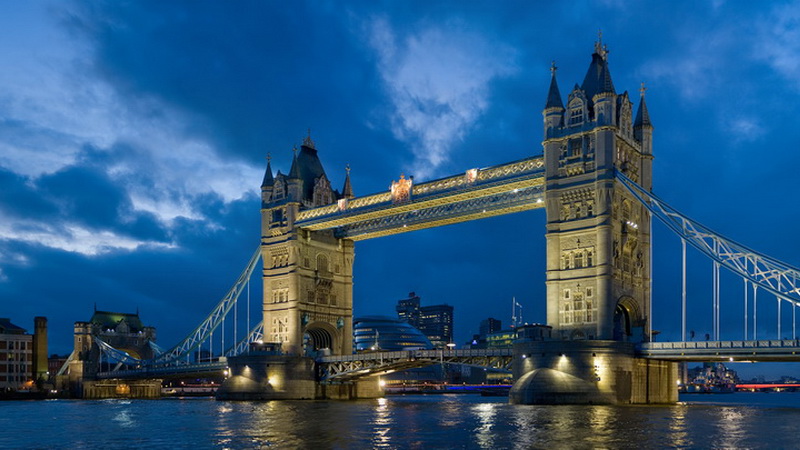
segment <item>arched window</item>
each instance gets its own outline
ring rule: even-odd
[[[329,273],[328,259],[325,255],[321,254],[320,253],[317,257],[317,271],[322,274],[326,274]]]

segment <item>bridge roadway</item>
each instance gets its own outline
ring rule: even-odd
[[[323,356],[316,359],[320,381],[347,381],[367,376],[387,374],[398,371],[444,363],[467,365],[493,370],[510,372],[513,359],[512,348],[498,349],[452,349],[373,352],[336,356]],[[695,362],[800,362],[800,339],[790,340],[742,340],[720,341],[656,342],[639,344],[636,349],[638,356],[649,359]],[[219,375],[227,368],[227,360],[196,364],[145,368],[97,373],[97,379],[122,379],[167,378]]]
[[[678,361],[709,362],[713,361],[742,362],[800,362],[800,339],[792,340],[747,340],[713,341],[661,342],[653,342],[640,344],[637,348],[639,356],[651,359]]]

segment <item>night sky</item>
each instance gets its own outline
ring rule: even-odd
[[[195,327],[226,292],[246,263],[259,240],[259,188],[269,152],[274,170],[289,171],[293,151],[310,130],[329,178],[340,190],[348,163],[356,196],[384,191],[403,173],[421,181],[541,154],[543,109],[554,59],[562,96],[582,81],[601,28],[615,87],[638,102],[640,83],[645,81],[647,104],[654,127],[654,192],[677,209],[724,235],[795,266],[799,265],[797,173],[800,161],[800,3],[728,1],[466,2],[184,1],[127,1],[0,1],[0,315],[31,331],[36,314],[49,317],[51,353],[68,353],[72,348],[72,322],[89,320],[94,309],[141,313],[144,322],[158,328],[160,346],[170,347]],[[525,322],[544,322],[544,211],[534,211],[356,243],[355,315],[394,315],[395,302],[415,290],[425,304],[449,303],[455,307],[457,343],[477,332],[479,320],[492,316],[510,322],[512,296],[523,305]],[[655,226],[654,327],[665,341],[680,337],[680,245],[663,226]],[[692,253],[689,260],[689,327],[700,336],[711,332],[711,263]],[[723,275],[722,339],[742,338],[742,281]],[[759,296],[759,338],[776,338],[774,298]],[[800,374],[798,366],[734,366],[742,374]],[[783,335],[791,338],[791,323],[786,320]]]

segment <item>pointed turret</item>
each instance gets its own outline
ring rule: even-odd
[[[268,154],[267,159],[268,162],[265,174],[261,185],[262,189],[268,187],[272,187],[274,184],[274,178],[272,173],[271,164],[271,155]]]
[[[646,89],[643,82],[642,84],[640,100],[637,113],[633,127],[652,126],[645,100],[645,96],[644,93]]]
[[[298,164],[297,155],[298,151],[295,146],[293,149],[293,158],[291,167],[289,173],[287,177],[289,179],[300,179],[299,169]]]
[[[645,93],[646,89],[643,82],[640,91],[640,101],[633,128],[634,134],[634,138],[641,143],[642,152],[645,154],[652,155],[652,138],[653,126],[650,119],[645,100]]]
[[[565,109],[563,105],[562,100],[556,79],[556,74],[557,68],[553,60],[550,68],[551,74],[551,81],[546,103],[543,113],[544,119],[544,135],[547,137],[552,134],[553,130],[561,126],[563,122],[563,117]]]
[[[261,186],[262,202],[264,205],[268,203],[272,200],[274,195],[274,191],[273,187],[275,181],[272,174],[271,163],[271,155],[268,154],[267,159],[268,164],[265,173]]]
[[[564,108],[562,100],[559,89],[557,84],[556,75],[557,68],[553,60],[551,67],[551,81],[546,104],[545,106],[545,110],[552,108],[559,108],[563,110]]]
[[[350,168],[349,163],[346,167],[346,176],[342,193],[343,198],[348,198],[346,199],[354,198],[354,196],[351,184],[350,175]]]

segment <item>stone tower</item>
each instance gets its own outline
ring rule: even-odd
[[[332,189],[321,163],[314,143],[309,136],[295,153],[289,175],[279,172],[274,176],[269,162],[262,185],[262,235],[261,239],[264,290],[263,307],[264,341],[281,343],[284,353],[299,355],[309,355],[319,351],[328,351],[333,355],[352,354],[352,269],[354,258],[353,241],[336,237],[333,231],[308,231],[295,226],[295,220],[299,211],[329,204],[353,196],[352,188],[348,171],[342,193]]]
[[[572,88],[564,107],[556,79],[556,68],[553,64],[551,82],[544,111],[544,155],[546,171],[547,322],[562,339],[594,339],[632,341],[650,340],[647,333],[650,316],[650,217],[648,212],[615,178],[615,172],[621,172],[646,189],[652,189],[652,127],[645,102],[643,87],[636,117],[627,91],[619,94],[615,91],[608,65],[608,49],[598,41],[583,83]]]

